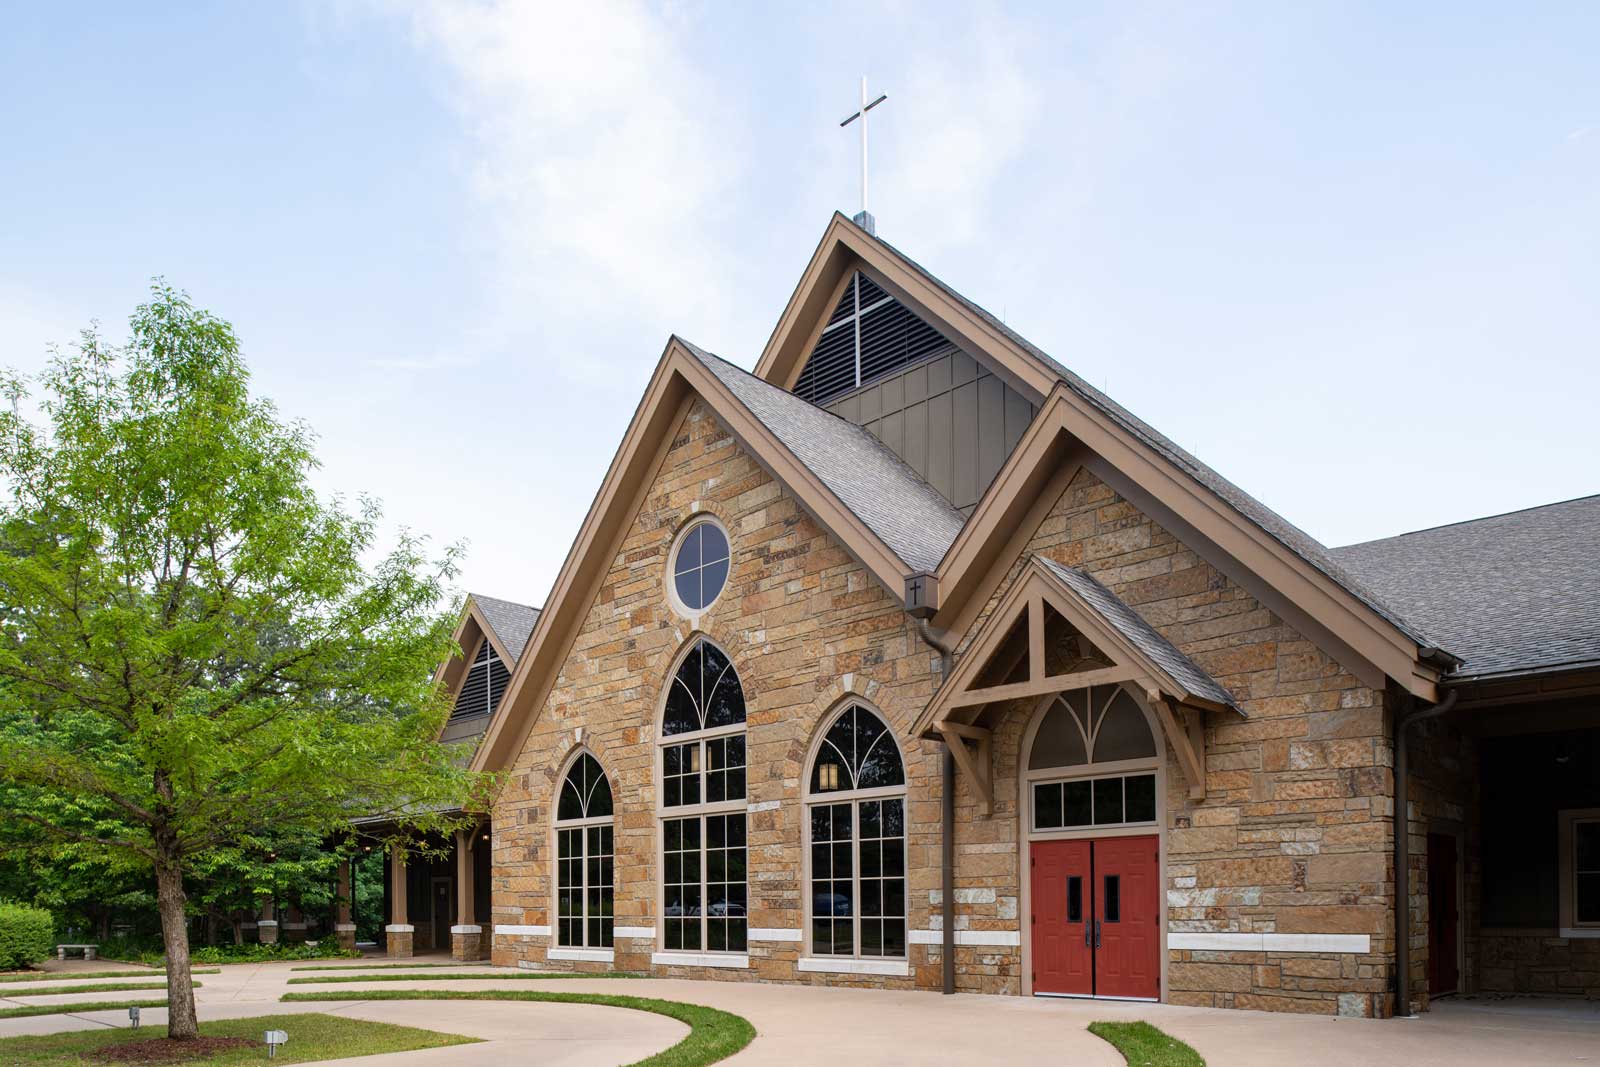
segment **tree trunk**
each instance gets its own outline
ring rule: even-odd
[[[193,1039],[199,1035],[192,981],[181,867],[175,859],[161,859],[156,862],[157,898],[165,947],[168,994],[168,1037],[175,1039]]]
[[[242,946],[244,942],[243,926],[244,920],[244,915],[242,911],[236,910],[229,915],[232,930],[233,942],[234,946]]]
[[[207,946],[216,947],[218,939],[218,911],[214,905],[210,905],[207,909],[205,924]]]

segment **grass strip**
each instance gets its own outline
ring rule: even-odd
[[[451,968],[464,969],[466,965],[461,963],[430,963],[398,964],[382,962],[363,964],[328,965],[312,966],[299,966],[290,968],[294,972],[339,971],[381,969],[405,970],[429,968]]]
[[[604,979],[609,978],[623,979],[642,978],[641,974],[629,972],[546,972],[519,971],[506,973],[474,972],[447,974],[427,974],[391,973],[359,975],[341,975],[325,977],[297,977],[288,979],[285,984],[322,984],[408,981],[412,982],[486,980]]]
[[[0,1019],[5,1019],[58,1014],[74,1014],[97,1011],[124,1010],[134,1006],[143,1007],[167,1007],[167,999],[159,1000],[129,1000],[64,1004],[30,1005],[7,1008],[0,1008]],[[4,1047],[4,1040],[0,1040],[0,1048]]]
[[[39,971],[0,974],[0,983],[21,983],[45,981],[59,981],[107,978],[133,978],[165,975],[165,969],[142,968],[138,970],[87,972],[82,973]],[[214,974],[221,973],[220,967],[190,969],[192,974]]]
[[[1098,1021],[1090,1024],[1087,1030],[1114,1046],[1132,1067],[1205,1067],[1205,1060],[1191,1047],[1146,1022],[1118,1022]]]
[[[756,1029],[743,1017],[705,1006],[652,998],[605,994],[518,990],[473,991],[445,990],[376,990],[359,993],[359,1000],[478,1000],[551,1002],[592,1004],[651,1012],[678,1020],[691,1028],[690,1034],[672,1047],[626,1067],[704,1067],[733,1055],[747,1046],[756,1036]],[[282,1001],[346,1001],[357,998],[338,992],[284,993]]]
[[[476,1038],[328,1014],[310,1013],[229,1019],[201,1023],[201,1037],[234,1037],[247,1039],[251,1044],[182,1060],[183,1067],[233,1067],[237,1065],[259,1065],[269,1063],[261,1038],[265,1029],[282,1029],[290,1036],[270,1063],[280,1065],[400,1052],[477,1042]],[[165,1026],[148,1026],[137,1031],[122,1027],[0,1039],[0,1062],[9,1067],[80,1067],[89,1063],[171,1062],[152,1058],[146,1061],[139,1054],[139,1046],[148,1041],[158,1048],[165,1043]],[[97,1051],[127,1043],[135,1046],[127,1057],[108,1061],[93,1058]]]
[[[166,990],[168,986],[167,982],[140,981],[142,982],[115,982],[93,985],[30,987],[7,991],[5,995],[6,999],[23,997],[145,990]],[[202,982],[191,982],[192,988],[201,988]]]

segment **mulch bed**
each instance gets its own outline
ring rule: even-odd
[[[104,1062],[122,1064],[176,1064],[240,1048],[259,1046],[262,1042],[240,1037],[199,1037],[186,1040],[163,1038],[131,1041],[103,1047],[84,1054],[86,1058]]]

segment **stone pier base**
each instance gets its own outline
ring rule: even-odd
[[[288,943],[302,943],[308,939],[307,924],[303,922],[284,922],[281,928],[283,940]]]
[[[336,923],[334,929],[336,941],[340,949],[350,951],[356,949],[356,925],[352,923]]]
[[[485,959],[483,931],[481,925],[457,925],[451,927],[452,958],[459,961],[476,961]]]
[[[408,959],[413,957],[413,941],[415,929],[413,925],[400,925],[393,924],[386,926],[387,954],[389,958],[398,959]]]
[[[274,920],[260,920],[257,925],[259,942],[263,944],[276,944],[279,939],[279,930],[278,923]]]

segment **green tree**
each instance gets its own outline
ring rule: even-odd
[[[432,559],[423,540],[401,531],[386,552],[381,549],[376,505],[365,499],[354,509],[318,498],[308,479],[315,463],[310,431],[251,394],[233,328],[159,282],[132,317],[129,344],[112,346],[91,329],[36,380],[40,417],[25,414],[30,382],[13,372],[0,385],[0,514],[0,818],[27,825],[44,841],[93,846],[142,866],[153,875],[168,965],[171,1037],[197,1035],[187,941],[185,874],[241,843],[288,834],[338,834],[352,813],[387,813],[418,831],[451,829],[449,810],[469,801],[478,782],[434,742],[447,710],[430,677],[451,646],[452,611],[442,609],[459,550]]]

